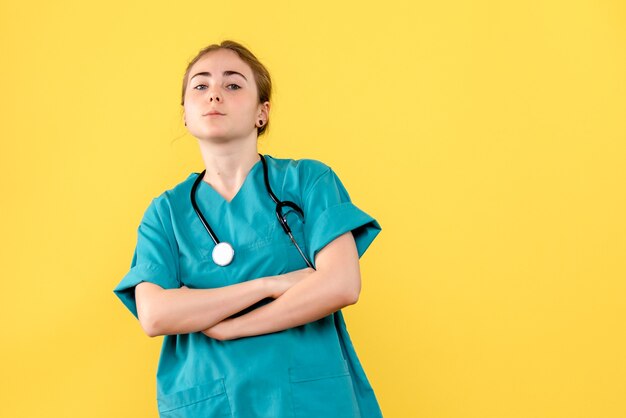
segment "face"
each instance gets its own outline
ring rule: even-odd
[[[269,109],[269,102],[259,104],[256,84],[251,68],[233,51],[226,49],[220,49],[206,54],[191,67],[184,98],[184,112],[187,128],[197,139],[208,139],[221,142],[234,139],[247,138],[255,135],[261,119],[265,125],[268,121]]]

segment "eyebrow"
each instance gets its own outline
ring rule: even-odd
[[[246,77],[242,74],[236,71],[228,70],[226,71],[224,71],[223,74],[224,76],[235,75],[239,75],[247,81]],[[189,80],[190,80],[197,76],[211,76],[211,73],[209,72],[201,72],[192,76]]]

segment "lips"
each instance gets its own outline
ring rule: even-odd
[[[206,113],[202,116],[215,115],[223,115],[225,114],[215,111],[211,111]]]

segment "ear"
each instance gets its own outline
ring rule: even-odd
[[[266,125],[269,118],[270,107],[270,103],[271,102],[267,101],[259,105],[259,107],[258,116],[262,119],[263,119]]]

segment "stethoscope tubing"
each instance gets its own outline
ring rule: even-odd
[[[191,202],[194,209],[196,213],[200,219],[205,228],[216,245],[220,243],[216,235],[204,217],[197,204],[195,198],[196,190],[199,184],[203,177],[206,170],[204,170],[197,178],[194,183],[192,187],[191,194]]]
[[[293,236],[292,232],[282,211],[285,206],[290,207],[295,210],[304,218],[304,214],[301,208],[293,202],[289,201],[280,201],[272,191],[269,180],[267,164],[263,155],[259,153],[263,165],[264,175],[264,181],[268,192],[273,201],[276,203],[276,208],[275,212],[278,220],[284,231],[289,237],[306,263],[310,268],[314,268],[312,264],[304,254]],[[191,190],[191,202],[195,211],[214,243],[218,245],[220,242],[216,235],[204,217],[198,206],[195,198],[196,190],[206,171],[206,169],[199,174],[194,183]]]

